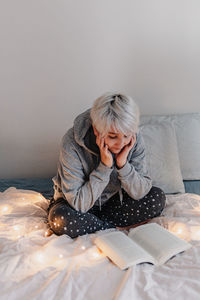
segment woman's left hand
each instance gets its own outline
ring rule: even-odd
[[[120,151],[121,152],[115,155],[117,167],[120,169],[121,168],[126,164],[127,158],[130,151],[133,147],[136,141],[136,135],[132,136],[130,141],[129,144],[128,144]]]

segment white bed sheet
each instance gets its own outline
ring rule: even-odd
[[[158,223],[191,243],[193,247],[185,252],[177,255],[165,264],[157,267],[146,263],[132,267],[126,271],[122,271],[101,254],[93,243],[93,238],[106,232],[100,231],[95,234],[85,235],[74,240],[65,235],[61,236],[52,235],[46,238],[45,233],[47,229],[47,213],[48,201],[40,194],[33,191],[16,189],[11,187],[0,195],[0,299],[4,300],[57,299],[79,300],[84,299],[90,300],[131,299],[143,300],[154,299],[174,299],[179,300],[187,299],[194,300],[199,299],[200,295],[199,277],[200,273],[200,196],[192,194],[167,195],[167,204],[161,217],[151,220]]]

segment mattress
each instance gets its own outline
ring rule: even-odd
[[[33,178],[27,179],[21,178],[23,179],[0,179],[0,192],[2,192],[9,188],[10,187],[14,187],[18,189],[34,190],[35,191],[42,193],[42,194],[45,198],[50,199],[53,195],[53,182],[51,178]]]
[[[42,178],[38,179],[0,179],[0,192],[4,191],[11,186],[20,189],[25,189],[37,191],[41,193],[42,193],[42,195],[48,199],[49,199],[54,196],[53,195],[53,182],[51,178]],[[183,181],[186,193],[191,193],[200,194],[200,180],[186,180],[184,181]]]
[[[191,243],[193,247],[186,251],[177,255],[161,266],[156,266],[146,263],[134,266],[123,272],[98,250],[93,242],[97,236],[106,233],[102,231],[72,239],[65,235],[60,236],[52,235],[47,237],[47,209],[52,192],[52,185],[50,180],[41,188],[41,182],[26,182],[24,186],[17,181],[10,183],[9,187],[1,184],[0,203],[0,280],[1,300],[16,299],[53,299],[90,299],[122,299],[139,299],[143,300],[154,299],[186,299],[195,300],[199,298],[200,289],[199,285],[200,253],[200,195],[190,193],[171,195],[167,195],[167,201],[166,206],[161,216],[150,221],[159,224],[173,233]]]

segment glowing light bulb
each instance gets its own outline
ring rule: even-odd
[[[183,231],[183,229],[182,228],[178,228],[176,232],[177,234],[181,234]]]
[[[13,228],[15,231],[19,231],[19,229],[20,229],[18,225],[14,225],[16,226],[13,226]]]
[[[188,226],[188,225],[185,224],[180,222],[170,222],[168,225],[168,230],[172,233],[185,240],[188,241],[190,240],[190,230]]]
[[[38,229],[38,225],[35,225],[35,228]]]
[[[95,257],[95,259],[100,257],[100,253],[96,252],[93,252],[92,255],[94,259]]]
[[[48,237],[52,235],[53,233],[53,232],[51,229],[47,229],[45,232],[45,237]]]
[[[43,254],[39,252],[39,253],[36,254],[36,258],[38,262],[39,261],[41,263],[45,262],[44,261],[44,255]]]
[[[11,211],[11,207],[8,205],[6,205],[0,208],[0,212],[3,214],[9,213]]]
[[[2,212],[4,212],[8,211],[8,206],[4,206],[2,209]]]

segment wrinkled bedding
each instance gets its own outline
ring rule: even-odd
[[[156,222],[193,245],[191,249],[177,255],[161,266],[156,266],[146,263],[135,266],[123,272],[100,252],[93,243],[95,237],[106,232],[100,231],[94,234],[86,235],[73,240],[67,236],[46,235],[47,229],[47,209],[49,201],[40,193],[31,190],[17,189],[12,187],[0,193],[0,300],[35,299],[66,299],[70,300],[83,299],[107,299],[140,299],[144,300],[153,299],[187,299],[194,300],[199,299],[200,289],[199,281],[200,267],[200,195],[186,193],[174,195],[167,195],[167,204],[160,218],[155,218],[150,222]]]

